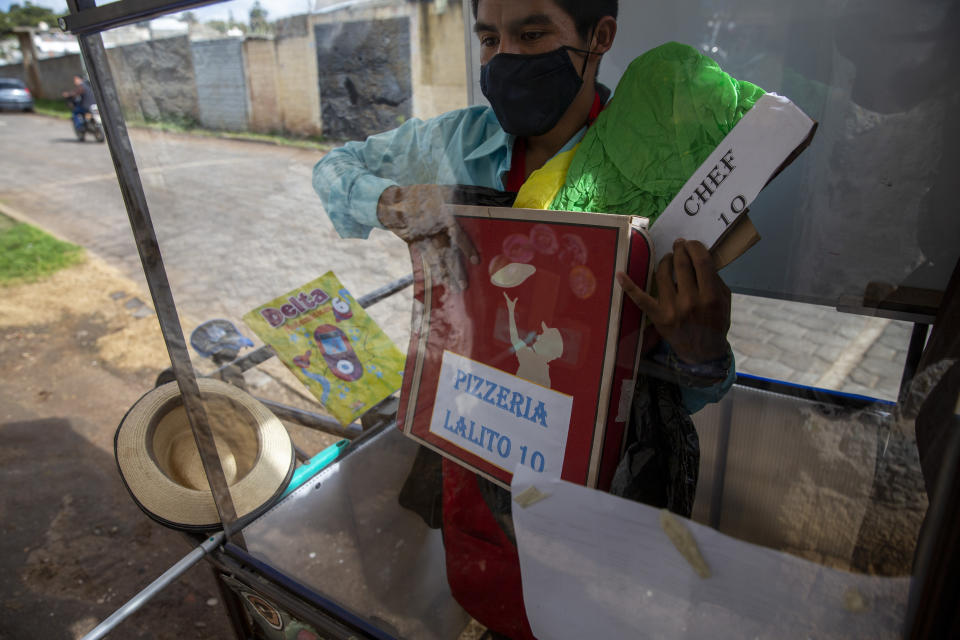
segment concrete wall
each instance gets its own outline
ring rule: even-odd
[[[236,130],[247,130],[248,98],[244,67],[243,42],[239,37],[191,43],[200,121],[202,126],[213,129]]]
[[[247,39],[243,44],[245,61],[246,81],[249,94],[249,110],[248,126],[253,131],[265,133],[283,130],[282,110],[278,98],[278,91],[276,49],[274,41],[266,39]]]
[[[85,76],[81,55],[77,54],[73,54],[52,58],[38,60],[40,70],[41,84],[44,97],[51,98],[59,97],[63,91],[72,90],[74,86],[72,78],[76,75]]]
[[[378,21],[367,20],[318,25],[314,26],[324,135],[336,139],[362,139],[372,134],[396,127],[411,116],[413,99],[410,66],[411,51],[410,38],[410,20],[407,16]]]
[[[195,75],[190,43],[187,36],[145,42],[106,50],[126,119],[143,120],[174,120],[198,122],[200,118]]]
[[[316,137],[322,133],[317,75],[317,63],[309,15],[301,15],[280,20],[276,23],[274,39],[247,39],[244,44],[245,65],[250,109],[248,120],[250,129],[261,132],[282,132]]]
[[[414,6],[415,13],[410,25],[413,31],[412,72],[414,104],[413,116],[426,119],[456,109],[462,108],[468,105],[463,13],[463,5],[458,2],[450,2],[444,11],[437,12],[435,3],[419,3]]]
[[[0,77],[9,78],[16,78],[25,81],[24,69],[22,63],[14,63],[16,64],[0,65]]]
[[[451,2],[439,10],[436,3],[400,3],[345,9],[331,13],[294,16],[277,21],[274,39],[222,39],[191,42],[184,36],[118,46],[107,50],[126,117],[133,120],[167,120],[195,122],[210,128],[325,136],[335,139],[354,139],[395,127],[411,116],[426,118],[467,105],[464,46],[463,11],[460,2]],[[40,61],[44,90],[55,96],[72,84],[72,76],[82,69],[79,55]],[[0,75],[23,77],[22,65],[0,66]]]
[[[42,97],[55,99],[60,96],[62,92],[73,88],[73,75],[84,75],[81,57],[78,53],[59,57],[38,60],[41,82],[40,92],[36,92],[36,97]],[[15,77],[25,81],[24,71],[22,63],[13,64],[0,66],[0,77]]]
[[[281,109],[284,130],[299,135],[320,135],[323,131],[321,115],[321,97],[318,92],[317,61],[312,30],[309,26],[308,16],[299,16],[287,21],[287,28],[282,32],[278,32],[275,42],[277,65],[276,73],[278,93],[278,99]]]

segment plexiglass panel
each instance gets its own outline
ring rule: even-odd
[[[640,220],[610,216],[588,233],[585,214],[509,210],[517,180],[513,141],[479,95],[480,47],[470,1],[314,1],[305,7],[235,0],[110,31],[104,42],[192,364],[205,375],[272,340],[279,355],[226,379],[252,396],[309,412],[317,431],[281,415],[294,445],[308,456],[361,431],[360,415],[403,386],[400,419],[416,439],[389,425],[254,519],[244,532],[251,556],[362,621],[371,637],[473,638],[486,626],[504,637],[577,637],[603,614],[623,623],[624,637],[700,637],[716,623],[728,637],[896,637],[904,623],[916,543],[927,505],[911,414],[897,404],[912,328],[908,322],[836,310],[864,311],[865,294],[908,288],[925,300],[943,289],[956,261],[959,232],[947,186],[956,171],[955,2],[738,2],[620,3],[618,36],[599,73],[611,89],[635,57],[669,39],[689,43],[736,77],[787,96],[820,123],[814,143],[761,193],[750,210],[762,240],[719,274],[733,290],[728,334],[722,311],[719,353],[694,359],[662,316],[642,325],[639,308],[623,296],[614,272],[626,269],[644,284],[653,267]],[[109,156],[103,146],[82,146],[82,161],[63,162],[70,179],[43,181],[38,167],[17,167],[16,179],[32,187],[2,192],[37,223],[82,245],[143,287],[128,309],[149,317],[146,287]],[[548,491],[512,497],[506,460],[517,459],[535,475],[558,467],[567,481],[690,516],[679,538],[702,540],[701,560],[722,570],[707,578],[646,511],[634,555],[568,511],[554,531],[516,532],[513,512],[551,499]],[[557,598],[530,598],[521,563],[534,556],[548,577],[539,586]],[[569,2],[498,2],[498,10],[530,9],[534,26]],[[363,310],[360,299],[415,272],[417,282]],[[156,333],[140,367],[161,372],[168,364]],[[245,477],[265,457],[261,442],[233,459]],[[540,627],[544,615],[576,617],[582,603],[585,618],[576,624]],[[543,436],[558,408],[566,412],[564,437]],[[641,522],[613,505],[603,517]],[[457,437],[472,456],[454,461]],[[702,286],[713,273],[684,272]],[[757,377],[729,389],[737,372]],[[172,438],[191,443],[184,422]],[[589,603],[564,600],[586,592]]]
[[[950,182],[958,167],[956,131],[950,117],[960,92],[949,70],[959,61],[956,40],[951,34],[958,17],[956,4],[948,1],[926,3],[921,7],[905,0],[882,2],[776,2],[690,0],[660,5],[620,2],[619,33],[613,48],[604,58],[600,79],[613,88],[632,59],[663,42],[676,41],[696,47],[734,76],[788,97],[820,124],[815,143],[791,168],[769,185],[751,207],[751,216],[764,240],[723,272],[728,283],[737,291],[836,305],[844,296],[861,301],[871,282],[886,288],[899,286],[943,290],[958,256],[955,238],[960,237],[960,227],[950,205]],[[472,100],[480,105],[478,44],[474,40]]]

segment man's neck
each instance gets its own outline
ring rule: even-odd
[[[587,122],[594,100],[596,91],[593,81],[584,84],[571,105],[554,128],[542,135],[527,138],[526,159],[526,178],[535,170],[539,169],[557,153]]]

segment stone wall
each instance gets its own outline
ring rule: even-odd
[[[213,129],[242,131],[247,129],[248,102],[243,52],[243,40],[239,38],[228,38],[206,41],[195,42],[191,44],[199,110],[200,122],[202,126]]]
[[[134,120],[165,120],[198,122],[200,118],[194,69],[190,42],[186,36],[151,41],[108,49],[107,54],[125,117]]]
[[[363,139],[372,134],[396,127],[411,116],[413,99],[410,64],[411,55],[410,38],[410,20],[407,16],[378,21],[367,20],[314,25],[318,74],[324,132],[325,136],[335,139]]]

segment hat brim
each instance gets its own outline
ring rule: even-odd
[[[171,528],[192,531],[211,531],[223,528],[210,489],[197,490],[176,482],[167,475],[157,462],[152,451],[151,440],[154,428],[164,416],[183,404],[177,383],[172,382],[153,389],[138,400],[124,416],[115,435],[115,456],[122,480],[134,501],[149,517]],[[218,396],[227,400],[245,415],[246,427],[255,429],[258,450],[251,468],[229,489],[240,527],[263,513],[282,493],[292,477],[295,461],[293,446],[285,427],[267,408],[251,396],[234,386],[215,379],[201,378],[196,381],[203,397]]]

